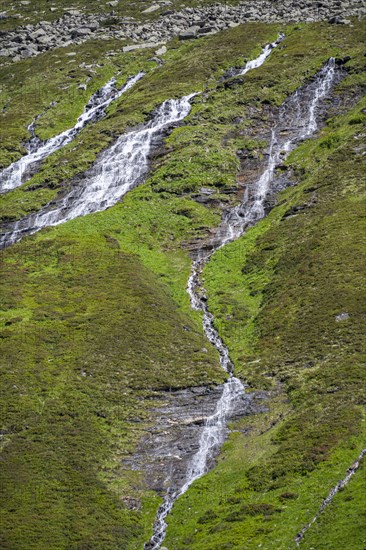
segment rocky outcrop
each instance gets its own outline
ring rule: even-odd
[[[152,21],[142,22],[129,17],[113,18],[114,22],[110,24],[110,14],[105,13],[90,15],[86,15],[77,10],[70,9],[59,20],[52,22],[42,21],[34,25],[19,26],[15,31],[2,33],[2,44],[0,48],[0,57],[16,61],[37,55],[47,50],[82,43],[91,39],[111,39],[131,40],[136,43],[151,42],[153,46],[178,36],[182,40],[193,39],[218,32],[250,21],[279,22],[328,20],[331,24],[349,24],[347,17],[366,17],[366,9],[364,0],[320,0],[316,2],[309,0],[285,0],[280,3],[273,0],[249,0],[235,6],[217,4],[210,6],[183,9],[179,11],[167,10],[158,18]],[[145,15],[161,9],[161,5],[153,4],[144,11]]]
[[[141,441],[135,454],[122,462],[127,469],[139,470],[145,473],[145,480],[148,487],[164,494],[168,486],[174,490],[181,488],[185,481],[189,462],[198,449],[202,428],[208,416],[212,415],[223,390],[223,386],[218,386],[214,388],[204,387],[195,387],[156,395],[155,398],[160,404],[153,408],[155,417],[155,425],[149,429],[145,436]],[[248,415],[266,411],[268,395],[266,392],[255,392],[242,395],[242,399],[238,401],[231,415],[232,420]]]

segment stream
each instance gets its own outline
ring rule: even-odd
[[[198,451],[192,458],[187,470],[186,479],[181,489],[175,492],[168,490],[156,516],[153,535],[149,542],[145,544],[145,550],[159,550],[166,535],[167,524],[165,520],[171,511],[176,500],[185,493],[194,481],[208,472],[208,463],[217,453],[227,434],[227,423],[237,400],[243,396],[245,388],[241,381],[234,376],[234,366],[230,358],[228,348],[220,337],[214,325],[215,319],[208,309],[206,296],[201,280],[202,271],[213,253],[230,242],[239,238],[247,230],[266,215],[264,203],[271,190],[271,185],[275,177],[275,169],[301,141],[312,136],[318,129],[317,114],[320,102],[329,94],[336,80],[336,66],[335,61],[332,57],[319,72],[310,84],[298,90],[287,99],[281,107],[278,119],[278,125],[272,129],[267,166],[253,186],[252,196],[246,195],[243,202],[226,213],[208,252],[203,251],[193,263],[187,286],[192,308],[203,313],[203,327],[208,340],[215,346],[219,353],[221,366],[229,375],[214,413],[206,419],[200,438]],[[262,52],[262,63],[267,59]],[[287,111],[291,111],[291,117],[286,116]]]
[[[124,86],[118,90],[115,85],[116,81],[114,77],[109,81],[91,97],[82,114],[73,127],[49,139],[44,142],[37,137],[35,133],[35,120],[28,126],[28,130],[31,134],[31,138],[25,146],[29,153],[0,172],[0,192],[3,193],[16,188],[27,181],[33,174],[33,169],[53,153],[74,140],[75,138],[88,123],[97,121],[105,116],[107,107],[114,101],[119,98],[139,81],[144,75],[143,71],[133,77],[129,78]]]

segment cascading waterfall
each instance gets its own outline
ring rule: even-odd
[[[255,69],[259,67],[263,64],[274,48],[276,48],[283,39],[284,41],[285,35],[282,33],[280,33],[276,41],[272,43],[266,45],[263,49],[261,54],[256,59],[248,61],[243,69],[239,70],[236,76],[242,76],[251,70]]]
[[[227,421],[239,396],[242,397],[245,390],[244,386],[240,380],[232,375],[233,365],[229,356],[229,351],[223,342],[214,326],[214,318],[208,310],[205,300],[200,297],[198,291],[201,287],[200,274],[204,264],[208,261],[209,255],[203,260],[194,262],[187,286],[192,308],[203,312],[203,323],[204,331],[209,341],[215,346],[219,353],[221,366],[230,376],[224,385],[223,392],[212,415],[207,418],[200,439],[198,452],[193,456],[188,469],[184,485],[177,491],[168,490],[161,506],[159,507],[154,525],[154,532],[149,542],[145,544],[145,550],[158,550],[165,537],[167,525],[165,520],[171,511],[176,500],[187,491],[191,484],[207,472],[209,459],[214,456],[221,446],[225,439]],[[265,46],[257,58],[246,63],[245,67],[237,71],[230,71],[230,76],[244,75],[251,70],[260,67],[265,61],[275,47],[285,38],[281,33],[276,41]]]
[[[265,216],[264,202],[270,191],[271,185],[275,177],[275,168],[289,153],[294,148],[296,143],[309,137],[315,133],[318,127],[317,120],[317,113],[320,101],[326,97],[335,82],[335,61],[332,57],[317,75],[313,83],[296,92],[285,101],[280,112],[279,122],[291,106],[294,113],[285,137],[281,136],[280,127],[272,129],[268,163],[263,173],[254,185],[254,195],[253,200],[241,204],[233,209],[225,216],[218,231],[218,235],[210,251],[197,259],[193,264],[187,286],[192,308],[203,312],[203,329],[208,339],[218,350],[220,357],[220,363],[229,376],[213,414],[207,418],[200,438],[198,451],[194,455],[188,468],[185,483],[179,491],[167,491],[163,504],[159,508],[154,526],[154,533],[144,550],[158,550],[165,537],[167,525],[165,520],[172,509],[175,501],[188,489],[193,482],[208,471],[208,463],[224,442],[227,431],[227,423],[238,399],[242,399],[245,388],[241,381],[233,376],[234,368],[229,356],[229,351],[214,326],[214,316],[208,311],[207,300],[200,278],[203,269],[213,253],[226,244],[240,237],[248,227],[252,226]],[[311,101],[304,101],[307,94]],[[266,57],[262,52],[262,64]]]
[[[129,78],[125,85],[120,90],[116,89],[115,84],[116,81],[114,77],[92,96],[85,108],[83,114],[79,117],[75,126],[43,142],[35,135],[35,120],[28,126],[28,130],[31,134],[31,138],[26,146],[29,153],[0,172],[0,191],[5,192],[17,187],[29,179],[32,167],[38,163],[44,160],[53,153],[72,141],[89,122],[99,120],[105,116],[106,110],[110,103],[120,97],[134,85],[139,80],[145,75],[142,71],[133,77]]]
[[[248,202],[242,203],[229,211],[224,217],[218,233],[220,247],[241,236],[248,226],[252,226],[265,215],[264,203],[275,175],[275,169],[288,155],[298,143],[314,134],[318,128],[317,121],[317,110],[322,99],[326,97],[333,85],[336,74],[335,58],[331,58],[319,72],[314,81],[308,86],[295,92],[281,106],[278,118],[278,125],[272,129],[267,167],[254,186],[253,196],[248,207]],[[290,121],[286,115],[287,111],[293,113]],[[281,121],[288,121],[284,129]],[[305,100],[310,95],[310,104]],[[218,248],[214,244],[214,249]]]
[[[84,185],[77,189],[71,190],[62,200],[55,209],[34,214],[16,223],[12,232],[6,234],[1,238],[0,244],[4,247],[16,242],[25,234],[32,234],[45,227],[57,225],[80,216],[103,210],[115,204],[121,197],[138,184],[147,173],[149,165],[149,155],[153,141],[160,136],[164,129],[184,119],[190,111],[191,107],[190,100],[197,94],[191,94],[178,100],[167,100],[157,109],[155,115],[142,128],[123,135],[108,149],[102,153],[98,160],[86,174]]]
[[[190,111],[190,99],[198,94],[192,94],[179,100],[167,100],[161,105],[152,121],[145,125],[142,130],[137,130],[121,136],[114,145],[102,154],[91,170],[87,172],[88,180],[84,187],[71,190],[53,210],[49,210],[48,205],[41,212],[29,216],[12,225],[12,230],[2,235],[0,242],[0,249],[13,244],[19,240],[26,234],[32,234],[47,226],[57,225],[76,217],[103,210],[116,203],[124,194],[135,186],[148,171],[148,158],[152,141],[165,128],[184,119]],[[284,35],[280,34],[276,41],[265,46],[259,57],[249,62],[239,71],[243,74],[262,65],[272,51],[283,40]],[[27,167],[35,162],[30,154],[19,161],[7,169],[11,172],[8,179],[14,183],[16,178],[21,179],[24,168],[20,166],[22,162],[28,162]],[[68,134],[65,139],[70,139],[68,132],[73,133],[74,128],[46,142],[43,147],[57,139],[57,148],[63,145],[64,134]],[[144,73],[139,73],[127,83],[123,89],[118,92],[119,96],[142,77]],[[96,99],[97,104],[94,108],[104,113],[105,106]],[[113,87],[112,83],[108,83],[105,88]],[[40,155],[40,149],[32,155]]]

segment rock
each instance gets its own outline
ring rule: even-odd
[[[51,45],[53,41],[53,38],[48,36],[41,36],[37,39],[37,43],[40,45],[45,46],[47,47]]]
[[[184,40],[193,39],[197,37],[198,32],[200,28],[197,26],[193,26],[195,27],[191,27],[186,30],[180,32],[179,35],[179,40]]]
[[[202,34],[200,35],[212,33],[216,31],[217,29],[212,25],[208,25],[203,27],[198,30],[198,34]]]
[[[65,15],[72,16],[76,16],[81,15],[81,12],[78,10],[73,8],[69,9],[64,7]]]
[[[150,48],[155,47],[160,44],[157,43],[145,43],[141,44],[129,45],[122,48],[124,53],[131,51],[133,51],[139,49]]]
[[[162,46],[154,52],[158,56],[164,55],[167,51],[167,49],[165,45]]]
[[[81,29],[77,29],[73,30],[71,34],[72,38],[81,37],[83,37],[82,38],[91,34],[91,32],[90,28],[79,28]]]
[[[335,316],[335,318],[337,322],[344,321],[348,319],[349,319],[349,314],[347,312],[343,312],[339,314]]]
[[[33,48],[25,48],[20,52],[21,58],[25,59],[33,56],[37,54],[37,50],[36,50]]]
[[[108,5],[112,7],[116,7],[119,3],[119,0],[113,0],[109,2],[108,1]]]
[[[84,90],[84,92],[87,88],[86,84],[79,84],[78,89]]]
[[[328,24],[329,23],[332,25],[350,25],[351,23],[352,22],[348,19],[343,19],[340,15],[336,15],[328,19]]]
[[[40,37],[46,35],[46,33],[44,29],[37,29],[37,30],[28,34],[27,33],[27,38],[34,41],[35,40],[36,40]]]
[[[153,4],[148,8],[142,11],[142,13],[149,14],[147,13],[151,13],[160,9],[160,5],[156,4]]]

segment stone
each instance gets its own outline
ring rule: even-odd
[[[87,88],[86,84],[79,84],[78,89],[84,90],[84,92]]]
[[[69,9],[68,8],[64,8],[65,14],[69,16],[81,15],[81,12],[78,10],[73,8]]]
[[[167,51],[167,49],[165,45],[163,45],[163,46],[155,51],[155,54],[158,56],[164,55]]]
[[[32,39],[30,40],[35,40],[40,37],[46,35],[46,34],[45,30],[41,29],[37,29],[37,30],[28,34],[27,33],[27,38]]]
[[[344,321],[348,319],[349,319],[349,314],[347,312],[343,312],[339,314],[335,316],[335,318],[337,322]]]
[[[37,43],[43,46],[49,46],[51,45],[53,41],[53,37],[45,36],[41,36],[37,39]]]
[[[91,34],[91,32],[90,28],[87,28],[83,27],[85,28],[75,29],[73,30],[71,34],[71,35],[73,38],[80,37],[82,38],[87,36]]]
[[[186,30],[180,32],[179,35],[179,40],[185,40],[192,39],[196,38],[199,30],[199,27],[195,26],[193,27],[191,27]]]
[[[153,4],[148,8],[142,11],[142,13],[148,14],[158,10],[160,9],[160,5],[156,4]]]
[[[207,25],[209,26],[204,26],[204,27],[199,29],[198,34],[205,34],[212,33],[216,31],[216,28],[212,25]]]
[[[20,52],[21,58],[25,59],[33,56],[37,54],[39,52],[33,48],[25,48]]]
[[[125,53],[131,51],[137,50],[140,49],[156,47],[156,46],[160,44],[157,43],[144,43],[142,44],[128,45],[124,47],[122,51]]]
[[[114,7],[118,6],[119,2],[119,0],[113,0],[109,2],[108,1],[108,5],[112,7]]]

